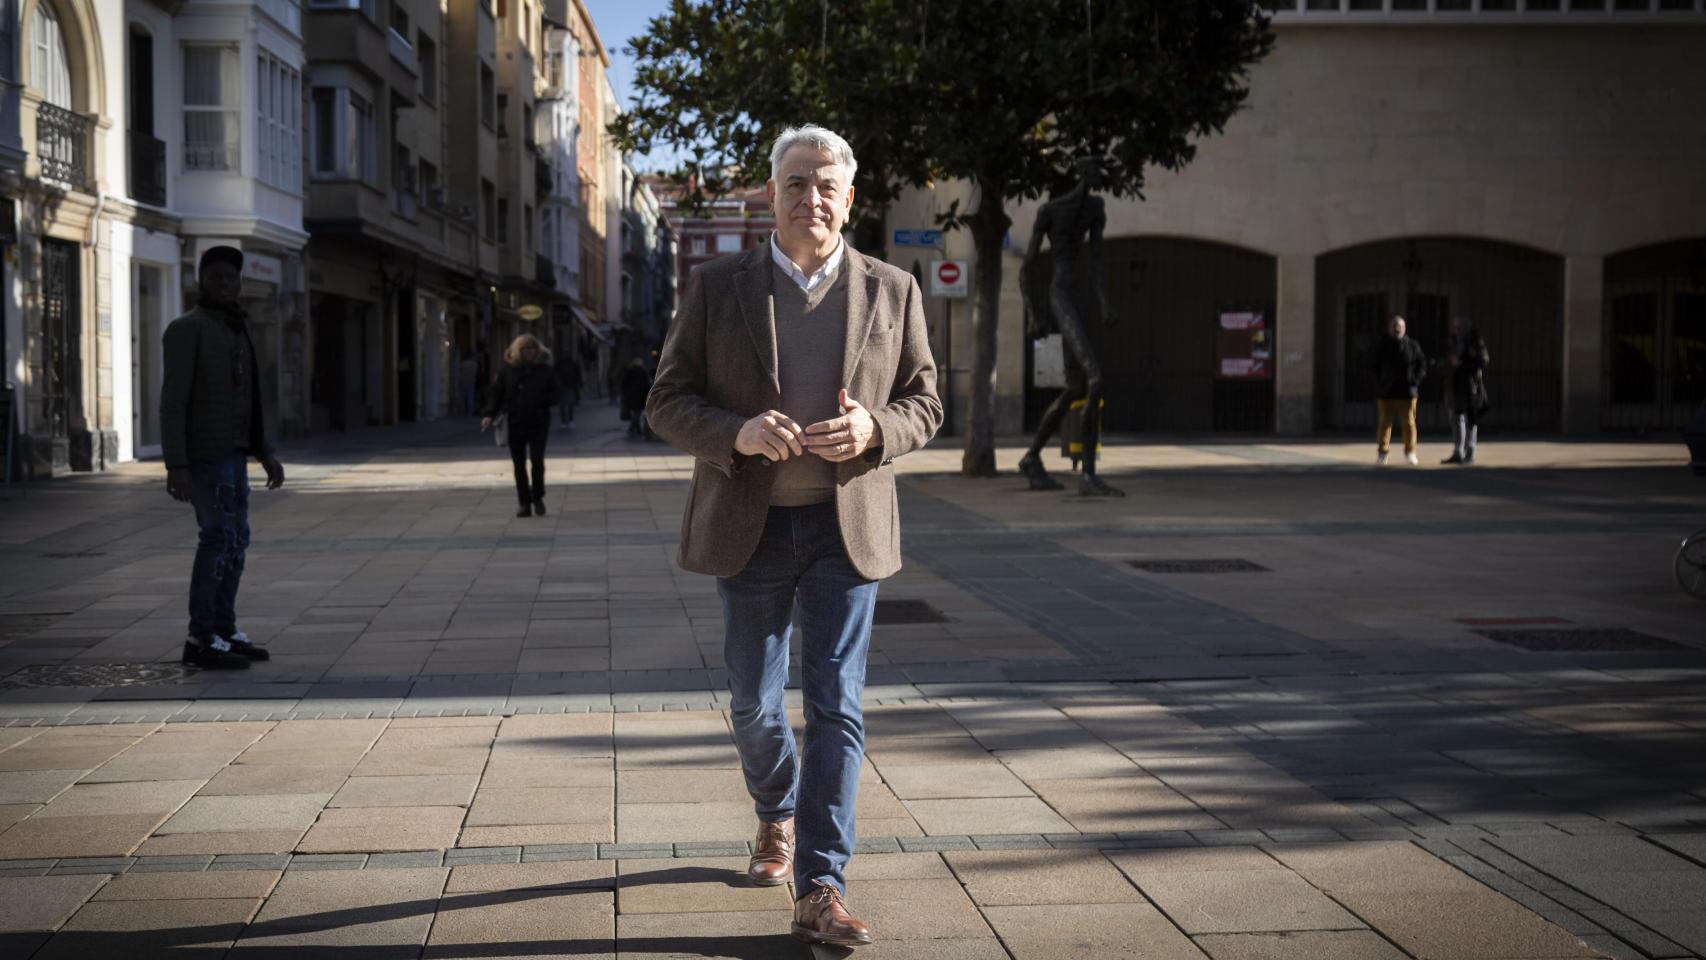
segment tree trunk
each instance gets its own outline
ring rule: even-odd
[[[976,257],[973,273],[976,280],[977,296],[974,318],[975,355],[962,470],[963,476],[984,478],[996,476],[994,407],[997,349],[1003,269],[1002,258],[1003,244],[1010,221],[1004,211],[1003,192],[999,185],[980,181],[980,199],[977,211],[969,216]]]

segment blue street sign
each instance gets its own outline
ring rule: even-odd
[[[942,231],[931,229],[895,229],[893,233],[893,245],[900,246],[937,247],[942,244]]]

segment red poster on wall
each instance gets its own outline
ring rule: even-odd
[[[1272,378],[1272,344],[1263,312],[1224,312],[1219,315],[1216,336],[1216,378],[1234,380],[1260,380]]]

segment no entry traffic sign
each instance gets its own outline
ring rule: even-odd
[[[954,298],[964,298],[968,296],[968,280],[969,272],[966,261],[950,260],[943,260],[934,262],[931,274],[931,295],[936,296]]]

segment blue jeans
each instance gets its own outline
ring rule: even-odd
[[[248,455],[235,454],[219,459],[191,464],[191,499],[199,529],[198,543],[191,577],[189,596],[189,634],[203,640],[215,634],[228,637],[236,630],[235,600],[245,564],[245,554],[251,538],[248,522],[249,486],[247,472]]]
[[[834,503],[794,508],[771,507],[756,552],[741,573],[718,581],[725,617],[725,654],[732,697],[731,720],[747,786],[761,821],[796,818],[795,875],[797,896],[807,895],[821,879],[845,892],[844,868],[854,849],[856,797],[864,745],[861,698],[878,583],[856,572],[843,547]],[[792,617],[797,601],[802,626],[801,683],[806,724],[802,761],[784,706]]]

